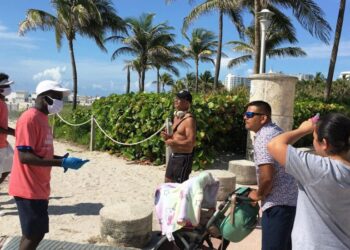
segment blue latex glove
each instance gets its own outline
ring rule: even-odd
[[[61,167],[62,166],[64,168],[64,172],[65,172],[69,169],[74,169],[76,170],[83,166],[86,163],[90,161],[88,160],[83,160],[79,158],[73,157],[66,157],[68,158],[63,158]]]

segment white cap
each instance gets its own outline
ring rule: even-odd
[[[44,80],[39,83],[36,88],[36,94],[39,95],[44,92],[52,90],[52,91],[63,92],[63,96],[68,96],[70,92],[70,90],[62,87],[58,82],[50,80]]]
[[[7,86],[14,83],[14,81],[6,79],[5,79],[1,81],[0,82],[0,86]]]

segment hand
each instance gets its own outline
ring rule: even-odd
[[[313,132],[315,127],[315,123],[313,122],[311,118],[309,119],[308,120],[303,122],[298,128],[298,130],[300,130],[304,132],[305,134],[309,134]]]
[[[165,141],[171,138],[171,136],[164,131],[161,131],[161,135],[160,133],[161,136]]]
[[[76,170],[83,166],[86,163],[90,161],[88,160],[83,160],[79,158],[73,157],[66,157],[68,158],[63,158],[61,167],[62,166],[64,168],[64,172],[65,172],[69,169],[74,169]]]
[[[261,197],[259,197],[258,192],[256,189],[252,189],[248,195],[248,199],[249,198],[254,201],[254,205],[257,201],[261,200]]]
[[[173,146],[174,144],[174,140],[172,139],[167,139],[165,142],[165,144],[169,146]]]

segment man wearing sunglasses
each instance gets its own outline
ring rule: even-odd
[[[254,160],[257,172],[258,189],[252,191],[249,195],[250,198],[256,201],[262,200],[262,250],[269,250],[276,249],[283,250],[291,249],[291,234],[293,226],[296,208],[297,196],[297,187],[296,182],[293,177],[285,172],[272,157],[268,152],[267,147],[268,142],[274,137],[282,133],[282,129],[271,121],[271,106],[267,103],[263,101],[252,101],[246,107],[246,111],[244,114],[245,128],[256,133],[253,141],[254,151]]]

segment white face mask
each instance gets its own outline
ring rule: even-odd
[[[3,90],[0,94],[4,96],[7,96],[11,94],[11,91],[12,93],[11,87],[9,87],[1,89]]]
[[[47,105],[48,111],[51,114],[59,113],[62,110],[63,106],[63,102],[62,100],[54,99],[50,97],[47,98],[50,98],[52,100],[52,104],[50,106],[49,104]]]

